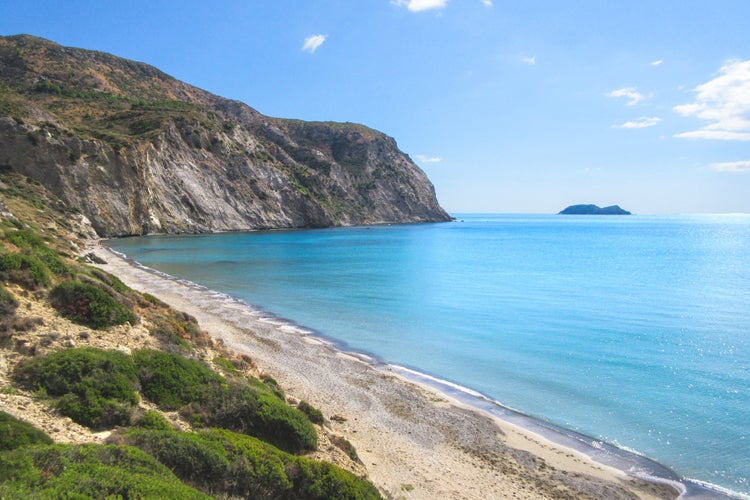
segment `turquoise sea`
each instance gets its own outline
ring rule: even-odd
[[[750,495],[750,215],[632,216],[457,215],[452,223],[181,236],[158,236],[112,240],[108,245],[144,265],[230,295],[339,343],[345,349],[359,352],[465,387],[532,417],[658,461],[681,476]]]

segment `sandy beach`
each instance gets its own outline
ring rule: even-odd
[[[335,431],[343,435],[355,446],[370,479],[389,498],[464,498],[468,499],[511,498],[676,498],[679,494],[675,487],[630,476],[619,470],[596,462],[583,452],[557,444],[542,436],[463,404],[428,386],[412,382],[384,367],[379,367],[360,357],[341,352],[329,343],[267,318],[243,304],[209,290],[147,270],[121,257],[101,244],[91,250],[107,263],[97,266],[117,276],[130,287],[153,295],[174,307],[195,316],[202,328],[234,350],[250,356],[262,370],[274,377],[292,398],[306,400],[321,409]]]

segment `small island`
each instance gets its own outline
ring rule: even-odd
[[[631,215],[631,212],[627,211],[616,205],[608,206],[603,208],[592,204],[581,204],[579,205],[571,205],[558,213],[562,215]]]

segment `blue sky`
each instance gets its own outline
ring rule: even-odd
[[[0,0],[0,35],[26,33],[44,37],[65,45],[99,50],[152,64],[177,78],[217,94],[242,101],[270,116],[362,123],[387,133],[425,170],[434,183],[441,203],[451,212],[556,212],[572,203],[618,204],[636,213],[750,213],[750,0],[513,1],[487,0],[313,0],[115,1]]]

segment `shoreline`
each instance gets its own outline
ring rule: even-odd
[[[405,367],[390,365],[363,353],[348,352],[344,345],[224,294],[146,267],[97,242],[91,251],[108,263],[96,265],[119,277],[132,288],[153,294],[169,304],[196,317],[202,328],[234,350],[251,356],[259,366],[276,378],[292,397],[309,401],[323,411],[325,415],[342,417],[341,422],[330,422],[336,431],[344,434],[356,447],[372,481],[388,496],[412,498],[534,498],[583,497],[633,498],[728,498],[724,493],[677,476],[671,470],[651,460],[584,436],[564,430],[510,409],[474,391]]]

